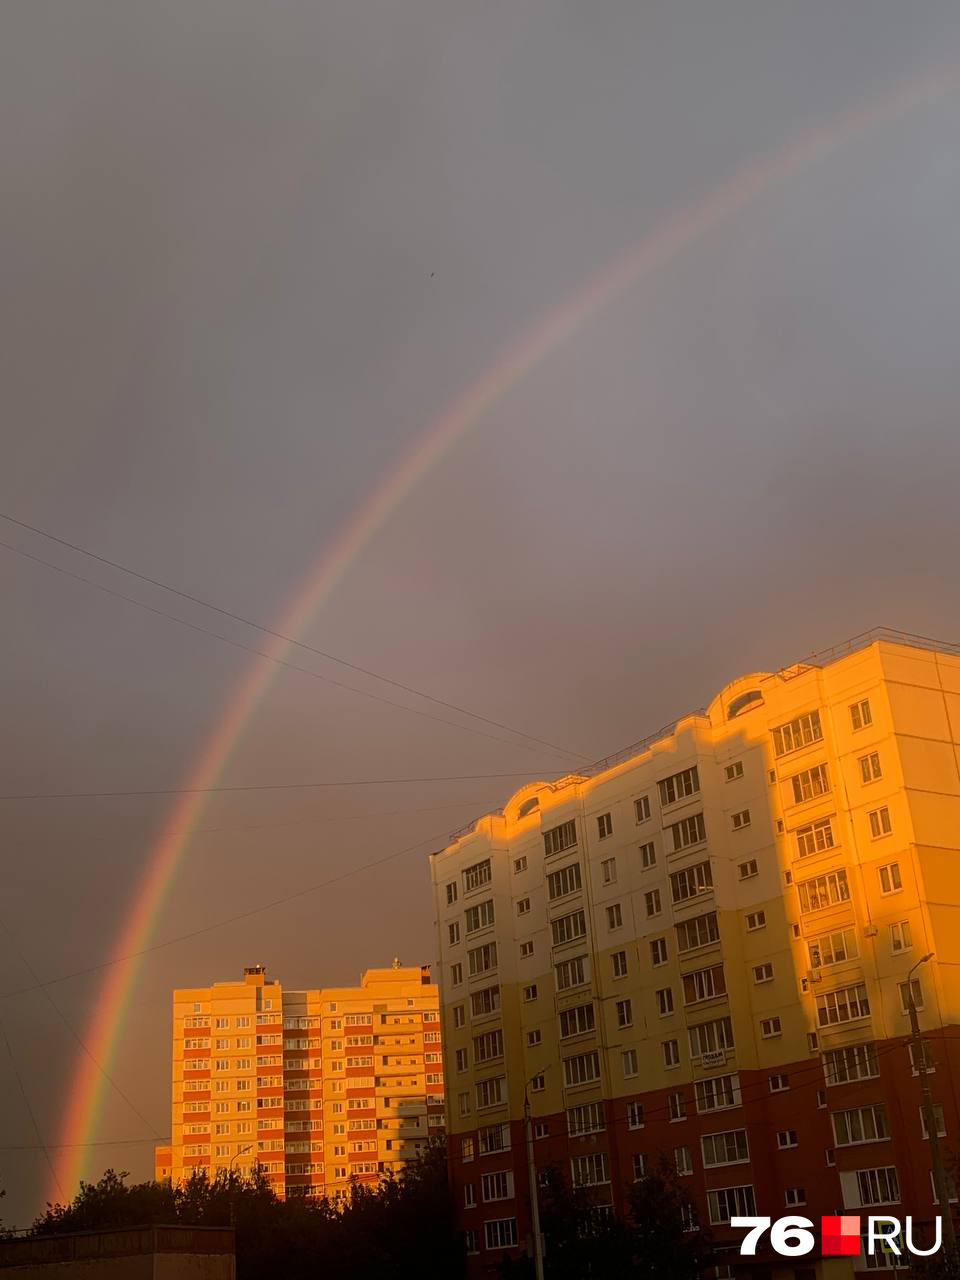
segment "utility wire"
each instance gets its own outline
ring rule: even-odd
[[[46,986],[41,983],[38,975],[18,945],[14,936],[6,922],[0,917],[0,927],[5,932],[20,960],[33,980],[37,983],[45,998],[81,1050],[117,1094],[127,1105],[137,1118],[159,1139],[161,1135],[96,1057],[57,1003]]]
[[[5,1027],[0,1022],[0,1036],[2,1036],[23,1103],[31,1122],[39,1147],[44,1153],[51,1175],[62,1198],[64,1193],[51,1157],[48,1145],[43,1143],[36,1117],[27,1095],[21,1075],[17,1065]]]
[[[158,796],[265,791],[279,791],[417,784],[506,779],[519,777],[530,779],[530,771],[489,774],[383,778],[296,783],[248,784],[185,788],[149,788],[102,791],[8,793],[0,795],[2,801]],[[560,776],[556,771],[548,771],[548,776]]]
[[[488,725],[503,730],[554,752],[586,761],[585,756],[423,691],[415,687],[334,655],[171,585],[0,511],[0,517],[12,524],[93,560],[211,611],[343,667],[379,681],[387,685]],[[23,550],[6,543],[0,544],[17,553],[27,555]],[[31,557],[52,568],[59,568],[36,557]],[[358,693],[365,692],[345,685],[339,685]],[[93,586],[100,585],[81,578]]]

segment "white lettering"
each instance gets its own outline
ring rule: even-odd
[[[755,1256],[757,1244],[762,1233],[770,1226],[771,1218],[767,1217],[731,1217],[730,1224],[732,1228],[751,1228],[741,1244],[740,1256]]]
[[[809,1253],[814,1247],[816,1241],[810,1229],[814,1224],[806,1217],[792,1216],[785,1216],[774,1222],[771,1231],[771,1243],[776,1252],[783,1256],[796,1256]],[[796,1242],[791,1244],[790,1240]]]
[[[874,1245],[879,1242],[888,1250],[897,1256],[901,1256],[901,1250],[897,1242],[900,1235],[900,1222],[896,1217],[882,1215],[868,1217],[868,1230],[867,1245],[868,1251],[871,1255],[875,1253]],[[882,1224],[887,1224],[891,1226],[891,1230],[887,1232],[876,1229]]]
[[[915,1247],[912,1239],[913,1229],[913,1221],[911,1216],[906,1216],[906,1231],[905,1236],[907,1249],[916,1256],[928,1256],[940,1250],[942,1239],[942,1220],[940,1216],[934,1217],[935,1229],[935,1240],[933,1246],[925,1251]]]

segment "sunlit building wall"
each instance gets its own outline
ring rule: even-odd
[[[242,980],[173,992],[172,1141],[157,1150],[157,1176],[181,1180],[197,1168],[248,1171],[258,1162],[277,1191],[344,1198],[352,1178],[368,1184],[420,1154],[431,1136],[444,1133],[444,1093],[438,993],[427,968],[398,967],[365,971],[358,987],[286,991],[259,966],[246,969]]]
[[[851,643],[820,659],[735,680],[709,706],[580,775],[524,786],[499,813],[483,816],[431,859],[436,907],[452,1178],[474,1276],[504,1255],[529,1251],[531,1238],[523,1117],[525,1090],[532,1108],[536,1166],[558,1165],[595,1205],[623,1212],[627,1187],[663,1154],[675,1165],[721,1250],[733,1263],[742,1233],[729,1229],[730,1215],[890,1213],[929,1222],[936,1212],[906,1001],[907,972],[929,951],[935,956],[913,972],[914,989],[948,1146],[960,1136],[955,1090],[960,1069],[960,656],[926,641],[895,637]],[[865,1259],[817,1259],[801,1259],[825,1276],[867,1269]]]

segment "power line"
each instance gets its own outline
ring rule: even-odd
[[[23,1083],[5,1027],[0,1022],[0,1036],[2,1036],[25,1109],[29,1117],[40,1148],[44,1154],[52,1177],[62,1198],[64,1192],[51,1157],[48,1145],[43,1143],[38,1124]]]
[[[516,778],[530,778],[530,771],[472,775],[451,775],[416,777],[383,778],[296,783],[244,784],[188,788],[149,788],[101,791],[10,793],[0,794],[0,801],[133,797],[265,791],[308,790],[312,789],[424,784]],[[549,776],[559,776],[558,771],[547,771]]]
[[[173,586],[16,518],[0,511],[0,517],[12,524],[100,563],[197,605],[350,670],[377,680],[387,685],[509,733],[560,754],[586,760],[585,756],[443,699],[405,683],[344,659]],[[28,554],[7,543],[0,544],[23,556]],[[30,557],[51,568],[60,568],[36,557]],[[365,692],[345,685],[340,685],[360,694]],[[91,586],[101,586],[81,578]],[[141,603],[124,596],[134,603]]]
[[[0,994],[0,999],[8,999],[104,970],[114,966],[170,947],[253,917],[341,882],[363,872],[377,868],[397,859],[448,838],[447,833],[442,832],[368,862],[244,911],[126,954],[38,983]]]

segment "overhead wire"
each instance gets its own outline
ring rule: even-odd
[[[43,1142],[38,1123],[27,1093],[4,1025],[0,1021],[0,1036],[2,1036],[23,1104],[31,1122],[32,1127],[37,1138],[39,1148],[43,1151],[52,1177],[62,1198],[64,1193],[54,1164],[50,1155],[49,1146]]]

